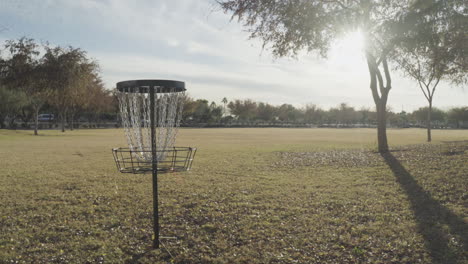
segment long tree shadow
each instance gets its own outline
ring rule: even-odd
[[[381,154],[387,164],[402,187],[408,197],[417,222],[419,231],[425,239],[425,245],[433,259],[433,263],[447,264],[458,263],[466,263],[468,248],[468,226],[463,219],[442,205],[418,184],[414,178],[391,153]],[[459,238],[454,240],[453,236]]]

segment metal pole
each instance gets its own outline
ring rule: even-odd
[[[154,98],[155,93],[155,89],[154,85],[149,87],[150,97],[150,116],[151,138],[152,164],[152,174],[153,196],[153,227],[154,235],[153,246],[155,249],[159,248],[159,225],[158,204],[158,188],[157,169],[156,144],[156,139],[155,130],[156,125],[155,114],[155,102]]]

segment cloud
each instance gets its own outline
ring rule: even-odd
[[[138,1],[118,0],[3,0],[0,12],[0,25],[7,23],[10,29],[0,35],[5,38],[16,38],[26,35],[55,44],[81,47],[100,62],[105,83],[110,89],[117,82],[127,79],[150,78],[179,79],[187,82],[189,93],[193,96],[219,102],[223,98],[247,98],[279,104],[283,103],[300,104],[314,103],[327,107],[345,102],[355,105],[373,106],[373,102],[369,88],[367,68],[362,55],[348,44],[358,42],[360,36],[354,35],[348,43],[340,43],[331,51],[328,59],[321,59],[314,55],[302,53],[298,60],[284,58],[274,59],[268,51],[263,51],[260,40],[248,40],[248,35],[237,22],[230,22],[230,16],[219,11],[214,1],[172,0],[142,0]],[[394,79],[389,104],[414,108],[425,105],[424,99],[413,82],[393,74]],[[466,104],[467,94],[442,85],[441,93],[437,91],[435,100],[441,104]]]

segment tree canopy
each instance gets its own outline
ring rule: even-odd
[[[264,48],[269,49],[276,57],[290,56],[297,57],[300,51],[317,52],[325,57],[333,42],[344,32],[359,30],[363,33],[366,43],[365,52],[368,69],[370,76],[370,87],[378,115],[378,149],[382,152],[388,151],[388,146],[386,132],[386,106],[389,92],[392,88],[391,70],[389,64],[397,48],[401,46],[408,40],[407,35],[418,30],[415,27],[425,23],[419,21],[425,16],[434,16],[439,17],[441,26],[449,27],[459,14],[466,18],[466,8],[461,0],[441,0],[423,1],[397,0],[393,1],[379,0],[284,0],[271,1],[267,0],[228,0],[219,2],[224,11],[232,13],[232,19],[236,18],[248,29],[251,38],[258,38],[262,40]],[[459,43],[452,45],[457,50]],[[418,42],[418,37],[411,40]]]
[[[14,122],[16,115],[11,113],[27,112],[31,108],[35,119],[35,134],[37,134],[39,111],[47,104],[55,108],[59,112],[61,119],[63,132],[65,125],[67,114],[72,122],[74,118],[74,113],[80,109],[92,108],[97,111],[96,105],[102,105],[105,101],[110,103],[112,97],[109,91],[105,89],[100,77],[98,64],[87,56],[86,52],[80,49],[71,47],[64,48],[59,46],[53,47],[47,44],[39,45],[34,40],[23,37],[17,40],[7,40],[4,45],[6,56],[0,56],[0,83],[4,98],[0,98],[3,103],[14,101],[17,108],[10,108],[9,114],[10,122]],[[96,104],[96,100],[101,100],[100,104]],[[0,114],[3,120],[6,114]],[[74,128],[72,123],[69,128]]]

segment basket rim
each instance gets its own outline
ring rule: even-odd
[[[155,79],[142,79],[138,80],[129,80],[118,82],[116,85],[116,89],[121,92],[140,93],[149,93],[149,88],[145,91],[135,88],[157,87],[163,89],[156,89],[155,92],[158,93],[163,93],[178,92],[182,92],[186,90],[185,86],[185,82],[173,80]]]

